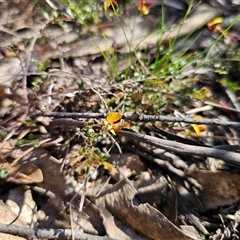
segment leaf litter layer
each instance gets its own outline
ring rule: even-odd
[[[239,61],[239,13],[240,3],[236,1],[164,1],[72,1],[0,1],[1,13],[0,97],[1,183],[1,208],[6,213],[0,216],[0,239],[17,235],[21,239],[226,239],[237,239],[239,235],[239,202],[240,198],[239,177]]]

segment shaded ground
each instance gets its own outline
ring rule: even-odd
[[[157,1],[139,2],[120,1],[113,6],[108,2],[84,2],[64,4],[59,1],[4,1],[0,2],[1,13],[0,26],[1,41],[0,46],[0,130],[1,150],[0,161],[1,195],[0,239],[191,239],[239,239],[239,208],[240,194],[239,179],[240,154],[239,149],[239,34],[239,3],[235,1],[213,1],[209,3],[194,1],[172,1],[163,5]]]

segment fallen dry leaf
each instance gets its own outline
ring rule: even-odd
[[[10,207],[11,211],[15,213],[22,222],[31,228],[35,226],[37,219],[36,215],[37,207],[36,203],[33,199],[32,197],[32,193],[30,189],[26,189],[25,186],[21,185],[17,187],[11,190],[10,190],[8,198],[6,202],[6,204]]]
[[[13,223],[16,225],[24,227],[28,227],[27,224],[23,223],[20,219],[18,219],[16,214],[12,212],[11,208],[1,200],[0,201],[0,210],[1,208],[0,221],[1,223],[5,223],[8,224],[15,220],[17,220]],[[25,240],[25,238],[16,236],[9,234],[0,233],[0,239],[9,240]]]
[[[196,192],[200,199],[202,204],[204,205],[206,209],[215,209],[221,206],[229,205],[240,201],[240,186],[239,184],[240,180],[240,176],[239,174],[222,171],[215,172],[204,170],[195,170],[188,173],[187,174],[198,181],[202,186],[202,191],[196,190]]]
[[[121,239],[128,240],[135,239],[142,240],[146,240],[148,239],[143,236],[140,236],[137,232],[130,227],[119,220],[113,217],[113,215],[105,208],[104,207],[101,211],[101,216],[103,219],[103,223],[106,230],[107,235],[112,238],[115,239]]]
[[[136,193],[131,186],[123,181],[120,181],[101,195],[101,197],[96,200],[97,205],[101,208],[106,208],[112,215],[116,217],[130,226],[137,231],[150,239],[161,240],[169,239],[174,240],[188,240],[193,239],[184,234],[182,230],[181,230],[172,223],[160,212],[158,210],[147,203],[142,204],[134,197]]]
[[[35,165],[30,163],[25,163],[27,164],[19,164],[12,167],[10,169],[7,176],[12,177],[21,183],[24,184],[41,183],[43,180],[43,175],[41,169],[39,168]]]
[[[60,161],[53,157],[43,148],[34,148],[33,151],[23,158],[22,161],[26,162],[30,162],[35,165],[40,169],[41,169],[43,176],[43,180],[40,182],[38,182],[38,186],[42,187],[51,191],[58,196],[62,196],[64,195],[65,187],[65,182],[63,173],[60,170],[61,166]]]

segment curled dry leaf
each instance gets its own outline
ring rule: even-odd
[[[36,165],[29,163],[25,163],[27,164],[20,164],[11,168],[9,171],[9,176],[13,177],[16,180],[23,184],[41,183],[43,180],[43,175],[41,169],[36,166]]]
[[[134,197],[136,193],[132,187],[128,184],[123,181],[120,181],[111,188],[106,192],[102,194],[102,197],[98,198],[96,201],[99,207],[103,208],[104,207],[116,217],[127,224],[140,233],[147,237],[151,239],[162,240],[168,239],[175,240],[188,240],[192,239],[185,234],[176,226],[172,223],[160,212],[158,210],[147,203],[142,204],[137,201],[137,198]]]

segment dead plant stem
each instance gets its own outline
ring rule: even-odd
[[[229,126],[233,127],[238,128],[240,127],[240,122],[232,121],[222,120],[215,118],[211,119],[207,118],[203,119],[198,119],[186,117],[187,118],[163,116],[155,115],[136,114],[136,112],[127,112],[123,114],[123,119],[130,120],[138,122],[153,122],[157,121],[168,122],[182,122],[192,124],[199,124],[214,125]],[[59,118],[105,118],[107,114],[97,113],[72,113],[64,112],[66,113],[58,112],[41,113],[37,112],[39,113],[33,114],[33,116],[45,116]]]
[[[209,147],[197,146],[182,143],[168,140],[166,140],[151,136],[144,134],[137,133],[123,130],[122,130],[117,133],[117,135],[125,137],[128,139],[135,141],[140,141],[151,145],[157,147],[176,153],[187,155],[194,155],[206,157],[212,157],[217,159],[221,159],[229,163],[237,165],[240,165],[240,154],[238,153],[233,152]]]

